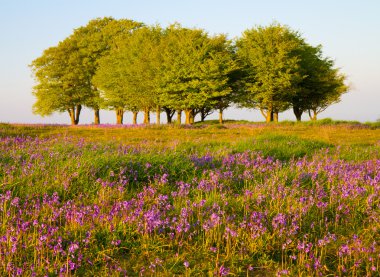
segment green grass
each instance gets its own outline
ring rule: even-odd
[[[319,124],[287,122],[276,124],[229,122],[223,125],[207,122],[193,126],[155,125],[142,127],[46,126],[0,124],[0,221],[0,238],[7,237],[6,243],[0,242],[0,253],[8,253],[0,267],[0,275],[16,271],[8,270],[6,266],[10,261],[16,268],[22,268],[24,275],[31,275],[30,265],[36,265],[38,275],[58,276],[57,268],[64,268],[70,259],[79,266],[66,275],[84,276],[107,275],[118,276],[117,267],[123,268],[128,276],[138,276],[144,269],[146,276],[171,276],[176,275],[199,276],[211,276],[218,273],[222,265],[232,270],[230,276],[271,276],[288,269],[290,276],[314,276],[319,273],[344,276],[340,266],[346,266],[351,277],[372,274],[371,254],[358,251],[342,258],[337,254],[345,244],[357,247],[354,237],[359,236],[363,247],[368,248],[379,239],[377,225],[378,201],[373,183],[378,173],[376,163],[380,158],[380,129],[359,126],[355,123],[324,122]],[[315,244],[333,233],[338,237],[327,246],[311,250],[327,269],[308,269],[307,264],[314,263],[313,258],[300,251],[296,246],[304,241]],[[291,224],[286,225],[286,237],[275,224],[275,217],[284,215],[299,225],[298,232],[291,232]],[[164,214],[160,220],[168,219],[168,226],[149,232],[144,230],[157,211]],[[78,251],[68,255],[51,250],[62,237],[62,249],[67,252],[71,243],[78,243],[84,261],[79,261]],[[252,216],[258,212],[262,213],[265,232],[251,230],[244,222],[258,223]],[[50,240],[41,244],[41,234],[48,233],[42,224],[58,231],[46,234]],[[48,197],[59,196],[60,203],[51,203]],[[189,232],[176,232],[178,227],[184,228],[188,222]],[[20,241],[13,253],[11,240]],[[210,228],[213,216],[221,222]],[[354,266],[358,260],[363,262],[361,269]],[[227,230],[235,230],[237,235],[227,235]],[[92,217],[96,206],[99,210],[97,215]],[[378,270],[379,259],[375,258],[375,266]],[[184,261],[189,261],[189,269],[185,268]],[[286,238],[292,239],[285,247]],[[39,222],[36,228],[29,224]],[[290,255],[295,255],[297,259],[293,261]],[[30,227],[22,229],[23,223]],[[376,247],[374,256],[380,251]],[[89,241],[83,242],[88,235]]]

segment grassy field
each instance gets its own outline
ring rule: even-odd
[[[222,125],[209,122],[192,126],[92,126],[0,125],[0,276],[11,276],[174,276],[377,276],[380,268],[380,129],[377,125],[325,120],[313,123],[286,122],[279,124],[232,122]]]

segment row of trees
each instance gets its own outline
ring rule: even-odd
[[[301,120],[302,113],[308,112],[312,119],[316,119],[318,113],[340,100],[340,96],[349,89],[345,84],[345,78],[334,65],[331,59],[323,57],[321,46],[314,47],[306,43],[299,33],[277,23],[264,27],[258,27],[245,31],[242,37],[233,42],[224,35],[209,36],[204,30],[184,28],[177,23],[164,28],[157,26],[146,26],[141,23],[125,19],[119,20],[107,17],[92,20],[85,26],[74,30],[73,34],[55,46],[46,49],[42,55],[30,64],[37,82],[32,93],[37,97],[33,109],[35,113],[45,116],[57,111],[69,113],[72,124],[78,124],[81,110],[84,105],[94,110],[94,124],[100,124],[99,109],[108,109],[115,110],[118,124],[122,124],[124,111],[133,111],[133,123],[136,123],[137,112],[144,111],[144,123],[149,123],[151,110],[155,112],[159,124],[161,112],[165,112],[168,124],[172,122],[173,115],[177,112],[177,121],[181,124],[181,114],[185,112],[185,124],[193,124],[195,115],[200,114],[202,121],[215,110],[219,111],[219,121],[223,121],[223,111],[230,106],[260,109],[267,122],[278,120],[278,114],[292,107],[297,120]]]

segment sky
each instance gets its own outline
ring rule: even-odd
[[[380,15],[380,0],[321,0],[317,1],[299,0],[250,0],[193,0],[189,1],[173,0],[101,0],[0,0],[0,122],[13,123],[41,123],[70,124],[68,113],[55,113],[51,116],[41,117],[32,113],[32,107],[35,100],[31,90],[35,83],[29,65],[33,60],[41,55],[46,48],[56,45],[72,33],[73,29],[86,25],[89,20],[99,17],[111,16],[117,19],[125,18],[150,24],[159,24],[164,27],[177,21],[184,26],[201,28],[212,34],[225,33],[232,39],[239,37],[245,30],[260,25],[268,25],[274,22],[287,25],[292,29],[300,32],[307,42],[313,45],[322,45],[324,55],[333,59],[336,65],[346,76],[351,89],[342,97],[341,102],[333,105],[319,115],[319,118],[331,118],[339,120],[375,121],[380,118]],[[253,121],[263,121],[259,111],[231,108],[225,112],[225,119],[243,119]],[[89,124],[93,122],[93,112],[84,108],[79,123]],[[101,122],[106,123],[115,123],[114,111],[101,111]],[[280,120],[295,120],[294,115],[290,111],[280,114]],[[131,114],[126,112],[123,120],[127,123],[131,123]],[[209,118],[216,119],[217,113]],[[143,115],[139,115],[139,123]],[[302,119],[308,119],[305,114]]]

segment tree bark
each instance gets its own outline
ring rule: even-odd
[[[293,106],[293,111],[296,117],[296,119],[299,123],[301,121],[301,117],[303,112],[299,107],[295,106]]]
[[[185,124],[192,124],[194,123],[193,110],[191,109],[185,109]]]
[[[201,122],[204,122],[206,117],[212,113],[211,111],[213,111],[209,108],[201,108],[199,113],[200,113],[201,118]]]
[[[74,109],[76,108],[69,108],[68,110],[69,116],[70,114],[71,125],[75,125],[75,116]]]
[[[148,108],[144,108],[144,124],[150,124],[150,109]]]
[[[162,107],[158,106],[156,108],[156,124],[159,125],[161,120],[160,121],[161,115],[161,108]]]
[[[274,122],[278,122],[279,117],[279,113],[280,112],[277,111],[273,112],[273,120]]]
[[[76,126],[79,122],[79,118],[82,107],[81,105],[77,105],[76,108],[76,110],[75,114],[76,114],[75,118],[76,116],[75,120],[75,124]]]
[[[316,109],[310,109],[312,110],[308,109],[310,110],[307,112],[309,112],[309,116],[312,121],[316,121],[317,119],[317,113]],[[312,116],[311,111],[313,111],[313,115]]]
[[[138,111],[133,111],[133,124],[136,125],[137,123],[137,119]]]
[[[182,119],[182,110],[177,110],[177,122],[180,126],[182,122],[181,123]]]
[[[166,114],[167,119],[167,123],[170,124],[172,123],[172,118],[175,112],[175,111],[172,110],[172,109],[165,107],[163,107],[164,110]]]
[[[120,108],[119,108],[117,109],[116,110],[116,114],[117,120],[116,124],[123,124],[123,120],[124,110]]]
[[[185,109],[185,124],[190,124],[190,109]]]
[[[267,112],[266,114],[262,108],[260,108],[260,111],[264,118],[266,119],[267,117]]]
[[[204,122],[206,117],[205,111],[202,109],[201,112],[201,122]]]
[[[78,125],[79,121],[79,118],[82,107],[81,105],[75,105],[77,106],[72,106],[72,108],[70,108],[69,107],[68,112],[70,116],[71,121],[71,125]]]
[[[219,109],[219,123],[222,124],[223,124],[223,109]]]
[[[94,123],[95,125],[99,125],[100,123],[100,111],[99,109],[95,109],[94,112]]]
[[[273,121],[273,111],[272,106],[271,104],[268,108],[266,116],[266,122],[268,123]]]
[[[193,108],[190,113],[190,119],[189,117],[190,123],[190,124],[194,124],[195,116],[195,112]]]

